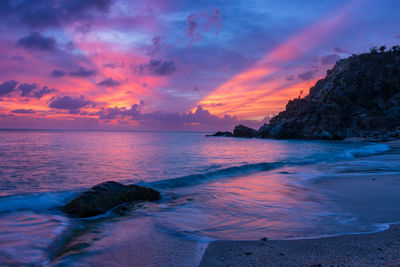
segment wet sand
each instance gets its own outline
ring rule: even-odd
[[[396,224],[391,226],[388,230],[370,234],[348,235],[315,239],[290,240],[244,241],[216,241],[211,243],[208,247],[199,266],[332,266],[400,266],[400,225]]]
[[[268,240],[248,241],[215,241],[209,244],[199,266],[400,266],[400,224],[391,224],[389,229],[375,233],[355,234],[309,239],[287,240]],[[352,214],[367,225],[390,222],[392,223],[399,222],[400,206],[400,175],[396,172],[384,172],[388,171],[383,163],[395,166],[400,161],[399,153],[390,153],[371,157],[366,160],[382,161],[382,169],[374,169],[378,165],[373,164],[370,169],[367,163],[364,170],[354,170],[351,165],[339,166],[341,171],[330,172],[320,179],[307,182],[309,187],[322,193],[344,213]],[[398,141],[390,146],[398,150]]]

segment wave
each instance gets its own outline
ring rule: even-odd
[[[369,156],[380,154],[391,150],[390,146],[383,144],[374,144],[372,145],[368,145],[360,148],[347,150],[342,155],[337,158],[326,154],[326,158],[320,156],[320,157],[313,160],[299,160],[287,161],[267,162],[251,164],[247,164],[239,166],[230,167],[215,171],[169,179],[147,183],[143,182],[139,184],[162,189],[163,188],[174,188],[191,186],[211,180],[228,178],[260,172],[267,171],[286,166],[299,166],[332,161],[353,159],[354,158]]]
[[[349,150],[346,152],[346,156],[349,158],[355,158],[359,157],[370,156],[379,154],[390,151],[391,149],[388,145],[384,144],[375,144],[371,145],[368,145],[361,148],[353,149]]]
[[[77,192],[71,191],[65,192],[50,192],[40,193],[21,195],[17,195],[0,197],[0,213],[4,213],[16,211],[27,210],[40,211],[52,209],[60,207],[66,204],[70,200],[77,195]]]
[[[162,180],[157,181],[148,183],[146,185],[157,188],[168,188],[185,187],[194,185],[215,179],[227,178],[254,173],[256,172],[272,170],[286,165],[286,163],[282,161],[280,162],[263,163],[249,164],[242,165],[240,166],[230,167],[216,171],[199,174],[185,176],[177,178]]]
[[[360,148],[348,150],[344,152],[343,157],[336,158],[327,156],[326,159],[320,157],[313,160],[302,160],[266,162],[229,167],[214,171],[191,175],[181,177],[150,182],[141,182],[137,185],[149,186],[158,189],[163,189],[193,186],[202,183],[212,180],[229,178],[261,172],[268,171],[286,166],[299,166],[332,161],[351,159],[361,157],[370,156],[383,153],[392,150],[387,144],[374,144],[365,146]],[[75,197],[80,191],[74,191],[53,192],[47,192],[31,194],[4,196],[0,197],[0,213],[13,212],[13,211],[26,210],[41,211],[59,208]]]

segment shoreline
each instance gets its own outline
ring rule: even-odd
[[[203,256],[199,266],[312,266],[380,266],[400,266],[400,223],[394,223],[387,229],[382,231],[371,233],[366,233],[346,234],[338,236],[305,239],[253,241],[226,241],[220,240],[211,242],[208,246]]]

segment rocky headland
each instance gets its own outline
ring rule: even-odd
[[[338,61],[333,68],[327,71],[326,77],[318,81],[306,97],[293,99],[288,102],[286,109],[270,120],[269,124],[264,124],[260,129],[256,130],[242,125],[236,126],[232,133],[228,132],[218,132],[213,136],[227,136],[253,138],[294,139],[313,139],[340,140],[350,137],[360,137],[372,141],[387,141],[400,138],[400,46],[395,46],[388,50],[383,46],[379,49],[373,48],[370,52],[352,56]]]

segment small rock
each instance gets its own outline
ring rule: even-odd
[[[134,201],[152,201],[160,199],[160,193],[150,188],[133,185],[125,185],[115,182],[109,181],[95,186],[87,191],[84,192],[64,206],[64,210],[69,214],[74,215],[81,218],[94,216],[102,214],[115,207],[121,204]]]

